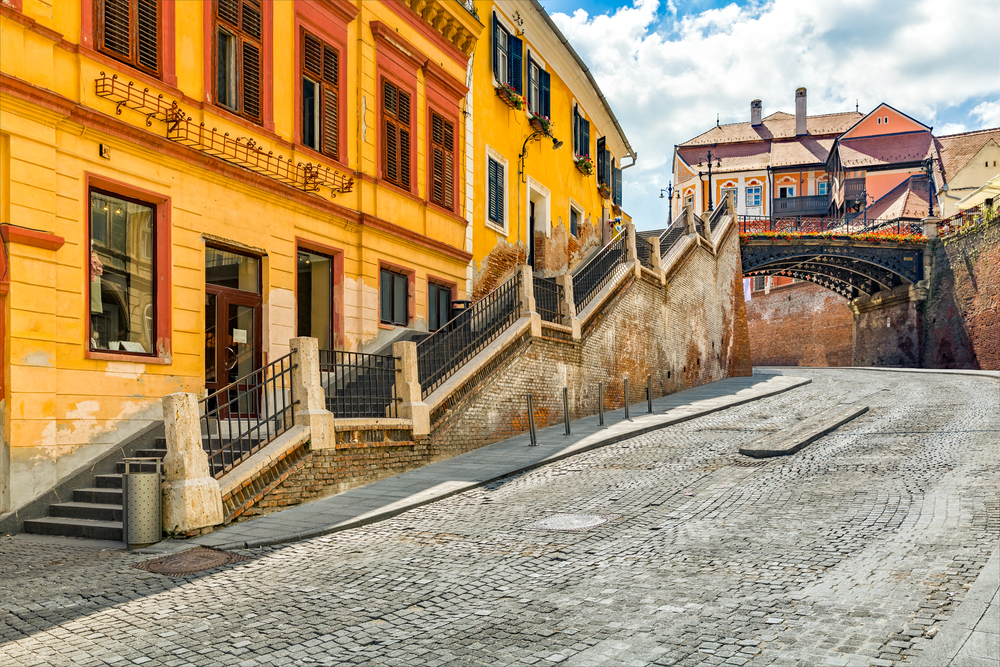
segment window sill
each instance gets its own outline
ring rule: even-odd
[[[321,164],[335,165],[341,167],[347,171],[351,171],[350,166],[344,161],[332,157],[308,146],[302,143],[296,143],[292,145],[292,149],[314,159]]]
[[[487,229],[491,230],[506,237],[508,235],[507,228],[499,226],[491,221],[487,220],[485,224]]]
[[[138,353],[123,353],[111,351],[85,350],[85,358],[97,360],[126,362],[147,364],[168,365],[172,365],[172,358],[167,358],[151,355],[146,355]]]
[[[389,330],[393,330],[398,327],[406,327],[409,325],[395,324],[388,324],[384,322],[380,322],[378,326],[380,329]]]

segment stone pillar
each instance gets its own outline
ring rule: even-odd
[[[697,232],[696,221],[693,205],[685,205],[684,212],[684,233],[687,235]]]
[[[921,222],[923,228],[924,234],[928,240],[938,238],[939,234],[938,229],[941,219],[935,216],[927,216]]]
[[[525,265],[521,265],[517,268],[521,273],[521,291],[520,296],[522,316],[528,316],[530,319],[531,335],[535,337],[541,336],[541,319],[539,314],[537,313],[533,287],[533,274],[530,266]]]
[[[162,490],[162,521],[165,531],[184,533],[221,524],[224,519],[220,484],[210,473],[207,454],[203,449],[197,395],[190,393],[175,393],[162,397],[167,452],[163,460],[165,479]]]
[[[923,228],[924,234],[928,241],[923,250],[923,280],[930,286],[935,284],[933,278],[935,266],[935,242],[939,237],[939,226],[942,220],[935,216],[927,216],[921,222]]]
[[[565,314],[565,318],[563,323],[571,327],[573,340],[580,340],[582,336],[581,333],[581,324],[576,312],[573,288],[572,274],[568,272],[556,277],[557,284],[562,285],[564,290],[563,294],[564,300],[562,307]]]
[[[393,343],[392,352],[397,359],[396,376],[396,396],[401,402],[399,406],[399,417],[412,420],[412,431],[414,437],[428,436],[430,432],[429,415],[429,406],[423,402],[417,362],[417,343],[410,341]]]
[[[293,407],[295,425],[310,428],[310,449],[317,450],[334,448],[336,444],[334,414],[326,409],[325,392],[321,384],[318,339],[309,337],[298,337],[290,340],[292,368],[291,375],[292,395],[299,404]]]
[[[662,259],[660,255],[660,243],[659,236],[653,236],[646,239],[650,247],[649,252],[650,262],[652,270],[656,273],[659,279],[661,286],[665,285],[665,272],[662,265]]]
[[[637,253],[637,247],[635,229],[633,223],[628,223],[626,227],[627,251],[627,261],[633,261],[634,272],[636,279],[641,278],[641,263],[638,258]]]

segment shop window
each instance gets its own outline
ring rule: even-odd
[[[161,4],[159,0],[98,0],[95,5],[96,19],[96,41],[97,49],[126,64],[156,76],[160,76],[160,50]]]
[[[431,169],[432,175],[431,202],[450,210],[454,210],[454,124],[436,113],[432,112],[431,117]]]
[[[153,245],[156,241],[156,206],[142,202],[123,198],[101,191],[90,190],[90,350],[145,354],[154,354],[156,334],[155,324],[156,272]]]
[[[428,293],[428,329],[431,331],[436,331],[445,325],[450,319],[452,296],[452,291],[451,287],[430,283]]]
[[[383,179],[409,191],[411,186],[411,143],[410,139],[411,99],[410,94],[387,80],[383,80],[383,127],[384,131],[383,146]]]
[[[308,33],[303,33],[302,58],[302,143],[335,159],[339,158],[339,51]]]
[[[215,85],[216,103],[256,122],[261,122],[262,24],[260,3],[256,0],[217,0],[215,17],[216,21],[215,42],[216,58]]]
[[[297,335],[317,338],[319,349],[334,349],[334,260],[329,257],[300,249],[297,254],[296,303]]]
[[[206,250],[206,283],[256,294],[260,294],[260,261],[257,257],[239,254],[226,250],[209,246]]]
[[[380,269],[380,319],[383,324],[406,326],[409,320],[408,305],[408,276],[388,269]]]

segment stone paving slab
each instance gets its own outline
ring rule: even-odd
[[[868,411],[868,406],[853,406],[849,407],[837,406],[810,418],[805,419],[797,425],[785,430],[767,435],[745,447],[739,449],[740,454],[756,458],[765,458],[792,455],[820,438]]]
[[[604,427],[596,415],[571,421],[571,435],[565,435],[563,424],[537,430],[538,446],[530,446],[530,436],[524,434],[346,492],[233,525],[190,540],[167,540],[142,551],[146,553],[169,553],[197,546],[225,549],[251,548],[296,541],[369,524],[508,476],[554,462],[564,458],[725,409],[784,392],[809,383],[811,379],[774,374],[726,379],[653,400],[653,414],[647,414],[647,401],[630,406],[630,420],[624,420],[624,408],[606,412]]]

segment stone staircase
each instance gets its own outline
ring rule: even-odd
[[[49,506],[49,517],[24,520],[24,532],[45,535],[54,535],[123,542],[124,538],[123,531],[122,476],[125,464],[122,460],[115,465],[116,473],[94,475],[93,486],[72,490],[72,501],[56,503]],[[140,449],[135,452],[134,457],[150,457],[162,459],[166,452],[165,438],[155,438],[153,449]],[[151,464],[140,464],[139,471],[151,472],[156,468]]]

